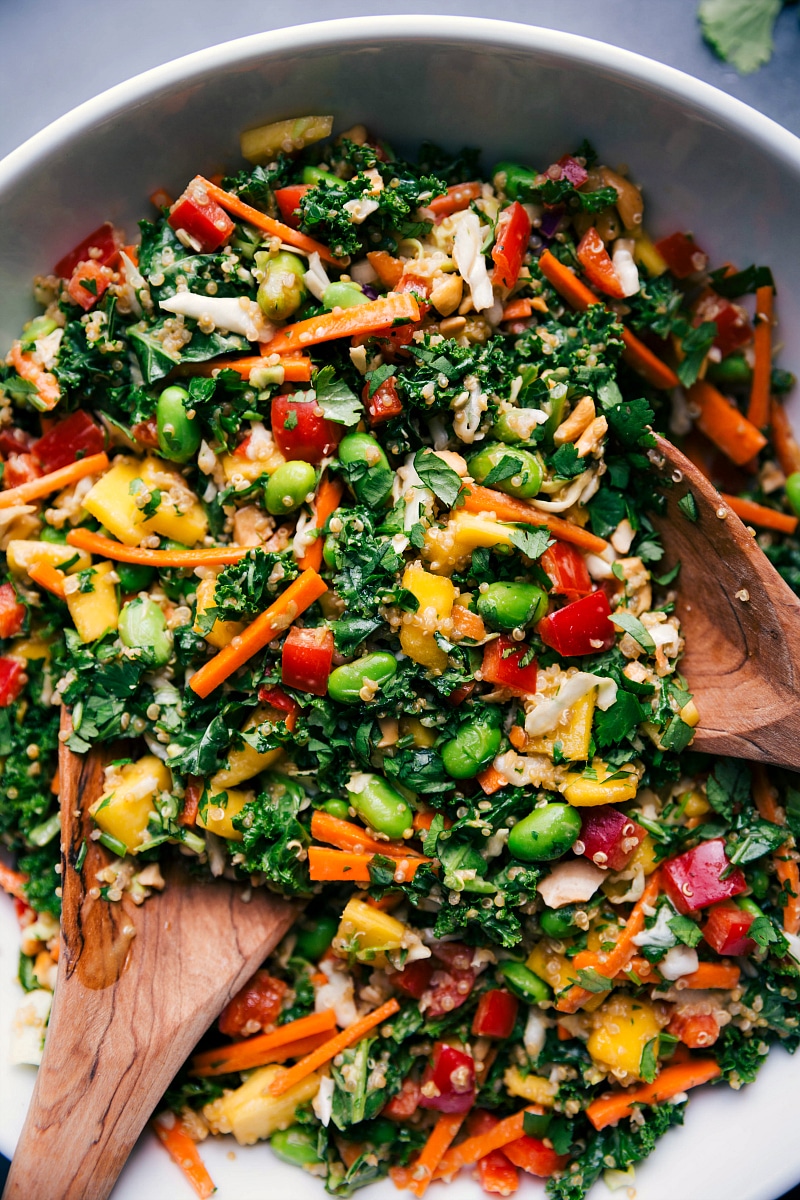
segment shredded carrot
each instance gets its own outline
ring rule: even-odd
[[[85,458],[0,493],[0,508],[7,508],[46,496],[53,492],[64,488],[90,475],[104,471],[110,465],[106,453],[99,453]]]
[[[725,501],[741,520],[751,525],[763,528],[776,530],[788,534],[794,533],[798,524],[798,518],[753,501],[724,493],[720,493]]]
[[[514,320],[526,319],[532,315],[533,307],[531,298],[519,298],[508,303],[503,310],[502,317],[503,322]]]
[[[753,795],[758,812],[762,819],[775,824],[785,825],[785,815],[778,804],[775,790],[770,783],[766,768],[763,763],[752,763],[751,767],[753,786]]]
[[[11,868],[0,861],[0,886],[5,892],[19,900],[26,900],[24,886],[28,881],[28,876]]]
[[[367,259],[375,271],[381,283],[390,289],[394,289],[402,277],[404,270],[404,263],[399,259],[394,257],[386,251],[373,251],[367,253]]]
[[[233,370],[243,378],[248,379],[252,371],[262,368],[270,369],[274,365],[282,367],[284,371],[284,382],[307,382],[311,380],[312,364],[310,359],[299,355],[285,357],[277,364],[270,363],[267,356],[258,355],[232,359],[220,359],[194,364],[190,363],[180,370],[181,374],[209,377],[222,370]]]
[[[749,421],[759,429],[766,427],[769,421],[770,409],[770,388],[772,364],[772,327],[774,303],[774,293],[771,285],[756,288],[756,317],[754,331],[754,363],[750,398],[747,416]]]
[[[465,1117],[465,1113],[445,1114],[438,1118],[419,1156],[412,1166],[414,1179],[409,1188],[418,1197],[424,1196],[436,1170],[460,1129]]]
[[[421,857],[418,853],[400,842],[382,841],[374,837],[362,827],[334,816],[322,810],[315,810],[312,816],[311,827],[311,834],[313,838],[327,843],[339,849],[358,853],[367,851],[395,858]]]
[[[674,371],[660,359],[637,337],[624,326],[622,337],[624,345],[622,356],[628,365],[649,382],[653,386],[663,390],[668,390],[679,385],[680,381]]]
[[[635,1105],[660,1103],[694,1087],[719,1077],[722,1071],[714,1059],[693,1059],[684,1064],[671,1065],[662,1069],[657,1079],[651,1083],[602,1096],[587,1106],[586,1114],[594,1127],[598,1131],[631,1115]]]
[[[800,869],[792,856],[792,844],[787,842],[778,849],[772,857],[778,879],[782,887],[784,931],[793,935],[800,933]],[[763,819],[782,826],[786,824],[786,814],[778,804],[776,794],[770,783],[764,764],[753,764],[753,793],[758,812]]]
[[[714,386],[704,380],[698,380],[687,391],[690,403],[699,410],[698,427],[730,460],[740,467],[751,461],[766,444],[766,437],[731,404],[725,398]]]
[[[367,896],[366,901],[367,905],[381,911],[388,912],[392,911],[402,903],[405,898],[404,894],[398,891],[384,894],[381,898],[377,899]]]
[[[558,294],[574,308],[583,311],[592,305],[603,302],[577,277],[574,271],[562,264],[549,250],[545,250],[539,258],[539,268]]]
[[[779,463],[784,474],[788,476],[800,471],[800,445],[796,439],[790,422],[783,405],[773,396],[770,402],[770,418],[772,433],[772,440]]]
[[[482,193],[482,184],[476,181],[451,185],[444,194],[436,197],[427,203],[424,207],[440,219],[459,211],[467,209],[472,201],[479,199]]]
[[[51,564],[42,561],[31,565],[28,569],[28,574],[32,580],[62,600],[65,600],[64,581],[64,574]]]
[[[269,1033],[260,1034],[242,1041],[195,1055],[192,1060],[192,1072],[198,1075],[214,1075],[250,1069],[264,1064],[263,1056],[287,1045],[294,1044],[313,1036],[323,1035],[327,1038],[336,1026],[335,1013],[331,1010],[292,1020]]]
[[[340,478],[332,477],[326,471],[321,480],[317,492],[314,504],[314,525],[317,530],[323,529],[327,520],[339,506],[344,492],[344,483]],[[299,565],[303,570],[311,568],[319,570],[322,564],[323,546],[323,541],[322,537],[317,537],[309,546],[303,556],[299,561]]]
[[[198,181],[205,189],[209,197],[217,203],[230,214],[274,237],[278,237],[283,242],[309,253],[318,253],[322,260],[335,265],[344,261],[332,254],[327,247],[295,229],[261,212],[202,176],[197,176]]]
[[[696,990],[713,989],[731,990],[737,986],[740,975],[739,967],[729,963],[721,962],[717,963],[705,962],[699,964],[697,970],[681,978],[681,982],[688,988]]]
[[[541,1113],[542,1109],[536,1106],[530,1107],[500,1121],[491,1129],[484,1133],[467,1138],[455,1147],[450,1149],[443,1157],[436,1172],[436,1178],[451,1175],[463,1167],[474,1163],[492,1152],[524,1136],[524,1116],[526,1111]]]
[[[463,605],[454,605],[452,612],[452,633],[461,637],[467,637],[478,642],[486,636],[486,629],[482,618],[477,614],[472,612]]]
[[[513,725],[509,731],[509,739],[514,747],[520,752],[524,752],[527,746],[527,737],[523,726]]]
[[[324,1032],[304,1037],[269,1050],[264,1050],[257,1054],[253,1050],[242,1054],[241,1058],[234,1053],[223,1068],[202,1068],[192,1072],[198,1076],[212,1076],[247,1070],[275,1063],[282,1063],[292,1059],[299,1059],[316,1049],[328,1039],[330,1033]],[[329,981],[321,972],[319,977],[312,975],[312,983],[321,986]],[[235,1052],[241,1044],[247,1047],[247,1043],[234,1043],[230,1049]]]
[[[419,307],[415,296],[409,292],[380,298],[361,305],[335,312],[325,313],[284,328],[266,345],[270,352],[284,355],[335,339],[368,334],[387,329],[397,320],[419,321]]]
[[[418,868],[428,860],[418,855],[409,853],[406,858],[400,859],[384,851],[365,853],[335,849],[311,845],[308,850],[308,862],[311,881],[325,881],[344,880],[352,882],[371,882],[369,867],[375,853],[381,853],[392,858],[396,865],[395,882],[403,882],[412,879]]]
[[[545,526],[559,540],[571,543],[599,555],[609,547],[606,541],[575,524],[543,512],[524,502],[491,489],[470,483],[468,488],[462,489],[463,506],[466,512],[492,514],[500,521],[523,523]]]
[[[341,1032],[292,1067],[281,1073],[272,1083],[269,1090],[271,1095],[278,1096],[285,1093],[318,1068],[352,1045],[361,1040],[366,1034],[399,1011],[400,1006],[397,1000],[392,998],[369,1014],[355,1021]]]
[[[306,570],[289,585],[284,592],[239,635],[193,675],[188,684],[196,694],[205,698],[254,655],[262,649],[276,636],[286,630],[299,615],[307,609],[327,590],[327,586],[315,570]]]
[[[225,546],[187,550],[153,550],[145,548],[126,546],[83,528],[77,528],[67,533],[67,544],[114,561],[147,565],[190,569],[197,566],[222,565],[236,563],[252,551],[249,547]]]
[[[491,795],[507,785],[507,781],[504,776],[491,765],[478,774],[477,781],[485,795]]]
[[[428,831],[432,824],[434,818],[438,815],[442,815],[432,808],[424,811],[417,811],[414,816],[412,823],[414,829],[420,831]],[[449,817],[444,815],[444,829],[450,829],[454,821]]]
[[[21,341],[15,341],[12,345],[8,358],[18,375],[36,388],[40,404],[48,411],[53,409],[57,404],[61,396],[59,384],[55,375],[47,371],[29,354],[23,353]]]
[[[214,1194],[216,1188],[199,1154],[196,1143],[190,1138],[178,1117],[173,1112],[165,1112],[154,1118],[152,1127],[157,1136],[188,1181],[197,1196],[204,1200]]]

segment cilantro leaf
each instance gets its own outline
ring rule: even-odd
[[[785,839],[785,831],[782,827],[766,821],[759,820],[753,823],[744,836],[732,849],[728,846],[728,855],[731,865],[739,865],[753,861],[778,848]]]
[[[729,275],[725,266],[710,273],[709,277],[715,292],[722,297],[731,299],[755,292],[759,287],[768,286],[775,289],[774,277],[769,267],[759,267],[752,265],[743,270]]]
[[[610,620],[617,627],[628,633],[640,646],[644,650],[649,653],[654,653],[656,648],[652,636],[640,620],[634,614],[624,610],[619,610],[611,615]]]
[[[697,522],[699,514],[696,500],[692,492],[688,491],[678,502],[678,507],[685,517],[693,523]]]
[[[740,74],[751,74],[770,60],[773,50],[773,31],[777,17],[782,7],[783,0],[704,0],[699,9],[699,16],[705,40],[723,60],[730,62]]]
[[[383,383],[395,375],[396,369],[394,365],[388,364],[382,364],[373,370],[366,373],[365,378],[368,384],[368,394],[371,399]]]
[[[732,820],[734,807],[742,807],[749,799],[752,787],[750,769],[742,760],[724,758],[717,761],[707,782],[706,788],[707,798],[713,810],[728,820]]]
[[[597,994],[608,991],[613,987],[613,982],[592,967],[580,969],[577,974],[577,985],[588,991]]]
[[[655,444],[653,436],[649,429],[654,419],[654,412],[647,400],[639,398],[629,401],[625,401],[604,410],[609,426],[618,439],[626,445],[650,446]]]
[[[684,333],[681,342],[681,347],[684,357],[677,367],[676,372],[683,386],[689,387],[697,380],[700,369],[717,335],[718,330],[715,321],[703,322],[695,328],[688,327]]]
[[[585,462],[579,458],[576,448],[573,443],[565,443],[550,457],[549,464],[557,478],[564,479],[571,479],[581,474],[586,468]]]
[[[491,487],[523,471],[523,461],[512,453],[508,453],[503,455],[499,462],[493,467],[483,481],[484,486]]]
[[[703,935],[698,923],[694,921],[689,917],[676,913],[666,922],[679,942],[691,948],[697,946],[702,939]]]
[[[317,401],[323,411],[325,418],[348,427],[356,424],[363,418],[363,406],[358,398],[341,378],[336,378],[333,366],[327,366],[313,373],[312,385],[316,393]]]
[[[654,1037],[647,1042],[642,1051],[640,1062],[639,1075],[645,1083],[653,1083],[658,1072],[658,1061],[657,1057],[658,1043],[658,1037]]]
[[[423,483],[431,490],[440,502],[448,507],[452,507],[461,490],[461,477],[446,462],[430,449],[424,448],[416,452],[414,459],[414,467]]]
[[[616,701],[605,711],[597,710],[595,715],[594,734],[598,747],[602,749],[621,742],[645,720],[647,715],[646,711],[637,698],[629,691],[619,690]]]
[[[756,918],[747,931],[747,937],[751,938],[760,947],[766,949],[771,945],[775,947],[773,952],[779,957],[785,953],[788,946],[785,938],[772,921],[765,914]]]
[[[554,541],[546,527],[531,528],[527,527],[514,527],[509,530],[509,535],[514,546],[530,559],[537,560]]]

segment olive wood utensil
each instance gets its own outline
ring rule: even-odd
[[[666,514],[652,518],[666,548],[665,566],[681,562],[676,609],[686,641],[686,652],[680,667],[693,693],[700,715],[693,745],[698,750],[800,769],[800,602],[763,553],[754,537],[701,472],[668,441],[658,436],[650,456],[656,469],[673,484],[666,489]],[[679,501],[690,493],[694,500],[679,508]],[[696,520],[685,512],[695,507]]]
[[[93,825],[87,809],[103,790],[103,768],[113,755],[109,747],[97,748],[82,759],[61,743],[59,757],[62,834],[62,920],[57,982],[43,1057],[26,1122],[13,1160],[3,1200],[103,1200],[108,1196],[136,1140],[175,1073],[217,1015],[289,929],[298,912],[294,905],[262,889],[253,889],[247,900],[243,886],[224,880],[194,879],[178,861],[164,870],[166,888],[137,907],[128,896],[111,903],[97,894],[96,875],[112,858],[90,835]],[[62,714],[62,729],[71,729],[67,712]]]

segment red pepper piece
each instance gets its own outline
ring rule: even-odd
[[[328,680],[331,672],[334,649],[334,639],[331,630],[324,627],[302,629],[292,626],[284,643],[282,654],[282,681],[284,685],[321,697],[327,693]]]
[[[704,939],[718,954],[736,956],[752,954],[757,945],[747,934],[755,919],[754,915],[739,908],[733,903],[723,903],[710,910],[703,931]]]
[[[280,1013],[288,987],[286,983],[269,975],[266,970],[260,969],[254,975],[223,1009],[218,1021],[218,1027],[221,1033],[235,1037],[254,1034],[275,1023]]]
[[[111,269],[92,260],[88,260],[80,263],[76,266],[67,286],[67,291],[71,300],[86,311],[92,308],[102,297],[112,281],[112,273]]]
[[[406,1120],[413,1116],[419,1106],[421,1092],[419,1084],[409,1076],[403,1082],[401,1089],[383,1108],[380,1115],[395,1120]]]
[[[503,1147],[503,1152],[512,1163],[527,1172],[541,1178],[547,1178],[563,1168],[569,1160],[569,1155],[558,1155],[551,1147],[547,1147],[540,1139],[525,1135]]]
[[[670,271],[679,279],[683,279],[700,271],[704,271],[708,264],[708,256],[697,244],[693,239],[681,232],[677,232],[655,243],[656,249],[667,264]]]
[[[467,1112],[473,1105],[476,1093],[475,1084],[475,1063],[471,1056],[445,1043],[439,1042],[434,1044],[432,1065],[428,1067],[424,1073],[419,1106],[445,1113]],[[438,1094],[426,1095],[426,1084],[432,1084]]]
[[[576,547],[568,543],[556,541],[544,552],[539,561],[542,568],[551,580],[552,590],[555,594],[563,595],[572,600],[588,595],[593,591],[593,585],[584,558]]]
[[[49,473],[74,462],[80,457],[86,457],[102,452],[105,447],[105,439],[103,431],[99,425],[94,422],[84,410],[78,410],[63,420],[53,425],[47,433],[34,444],[33,452],[44,472]]]
[[[610,620],[611,611],[607,597],[602,590],[598,590],[553,612],[539,622],[537,630],[544,643],[564,657],[591,655],[611,648],[614,644],[616,632]]]
[[[585,846],[583,854],[598,866],[615,871],[623,870],[646,835],[646,830],[631,818],[610,804],[581,809],[582,830],[579,841]]]
[[[697,847],[663,863],[661,869],[664,887],[670,899],[679,912],[685,915],[738,895],[746,889],[746,882],[743,872],[736,866],[723,880],[722,875],[730,866],[725,850],[725,843],[721,837],[700,843]]]
[[[0,657],[0,708],[8,706],[16,700],[27,681],[23,668],[17,660],[7,657]]]
[[[448,703],[453,707],[457,707],[472,695],[476,686],[475,682],[471,681],[454,689],[447,697]]]
[[[725,357],[750,342],[753,337],[753,330],[746,312],[742,307],[708,289],[700,297],[694,307],[693,325],[697,325],[711,320],[717,324],[717,332],[713,344],[719,351]]]
[[[18,601],[17,594],[12,584],[7,582],[0,585],[0,638],[8,638],[14,636],[20,632],[22,628],[26,611],[25,606]]]
[[[6,457],[12,454],[28,453],[33,447],[35,440],[28,432],[14,427],[0,430],[0,456]]]
[[[513,640],[509,637],[502,635],[496,639],[486,644],[481,671],[483,681],[508,688],[518,695],[532,694],[536,691],[537,675],[537,665],[535,660],[522,665],[523,660],[529,655],[530,648]]]
[[[576,189],[581,187],[588,180],[588,172],[585,166],[581,165],[575,158],[570,155],[565,155],[557,161],[562,170],[562,177],[566,178]]]
[[[518,1000],[512,995],[503,989],[493,989],[481,995],[472,1025],[472,1033],[477,1036],[504,1038],[510,1037],[513,1031],[518,1011]]]
[[[4,488],[9,489],[31,481],[39,477],[42,473],[32,453],[11,453],[5,463],[2,478],[2,484]]]
[[[185,786],[183,807],[178,819],[179,825],[191,827],[195,825],[204,788],[204,781],[201,776],[190,775]]]
[[[403,970],[392,975],[392,983],[404,993],[416,999],[420,999],[429,988],[435,967],[431,958],[416,961],[405,966]]]
[[[222,246],[230,237],[234,228],[234,222],[216,201],[210,199],[203,183],[198,177],[193,180],[172,206],[168,220],[168,224],[177,231],[181,230],[193,240],[201,253],[210,253]]]
[[[367,409],[369,423],[372,427],[402,414],[403,406],[397,391],[396,383],[394,377],[389,377],[380,384],[374,393],[370,395],[370,383],[365,384],[362,393],[362,398]]]
[[[55,266],[54,273],[64,279],[70,278],[76,266],[81,262],[92,261],[100,265],[111,265],[115,259],[123,239],[108,221],[95,230],[63,257]]]
[[[303,184],[297,184],[278,189],[274,193],[275,199],[283,221],[293,229],[299,228],[301,217],[300,202],[311,185]]]
[[[610,257],[602,239],[594,227],[590,227],[584,235],[577,248],[577,257],[589,282],[604,294],[617,299],[623,299],[625,294]]]
[[[482,184],[478,182],[469,182],[450,186],[445,194],[437,197],[430,201],[426,208],[433,213],[437,224],[453,213],[466,210],[473,201],[479,199],[482,193]]]
[[[532,228],[531,221],[523,205],[516,201],[502,211],[498,219],[495,243],[491,252],[495,267],[493,273],[493,282],[499,286],[510,289],[516,284],[528,246]]]
[[[258,697],[261,702],[270,705],[278,714],[285,713],[285,722],[287,729],[291,732],[295,727],[300,708],[295,700],[278,687],[260,687]]]
[[[288,461],[301,460],[317,465],[337,448],[343,432],[343,426],[325,419],[316,401],[299,401],[287,395],[279,395],[273,399],[271,410],[272,431],[279,449]]]

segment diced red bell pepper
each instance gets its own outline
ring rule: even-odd
[[[297,184],[278,189],[274,193],[275,199],[283,221],[293,229],[299,228],[301,217],[300,202],[305,194],[310,189],[311,185],[305,184]]]
[[[466,210],[474,200],[479,199],[482,193],[482,185],[479,181],[451,185],[445,194],[436,197],[427,204],[426,208],[433,213],[438,225],[444,218],[457,212]]]
[[[518,1002],[514,996],[502,989],[493,989],[481,995],[472,1025],[472,1033],[477,1036],[507,1038],[511,1036],[517,1018]]]
[[[317,465],[335,450],[342,436],[344,427],[324,418],[322,410],[315,401],[299,401],[288,395],[278,395],[272,400],[271,413],[272,431],[279,449],[288,461],[301,460]]]
[[[406,1120],[413,1116],[419,1106],[421,1095],[420,1084],[408,1076],[403,1082],[400,1092],[390,1099],[382,1110],[380,1115],[394,1120]]]
[[[448,703],[453,707],[457,707],[472,695],[476,686],[476,682],[472,681],[455,688],[447,697]]]
[[[682,1011],[678,1010],[673,1015],[667,1027],[667,1032],[677,1038],[686,1046],[691,1049],[704,1049],[715,1043],[719,1037],[720,1027],[717,1019],[713,1013],[703,1013],[691,1010]]]
[[[483,1190],[489,1194],[507,1196],[513,1194],[519,1186],[518,1171],[505,1156],[502,1150],[494,1150],[479,1160],[477,1164],[478,1180]],[[499,1118],[492,1113],[482,1109],[473,1109],[467,1119],[468,1137],[480,1137],[491,1131],[499,1122]]]
[[[506,687],[517,695],[535,694],[537,679],[537,665],[535,659],[522,666],[522,661],[530,652],[530,648],[506,636],[502,635],[496,639],[487,643],[485,647],[481,671],[483,681],[499,686]]]
[[[8,706],[15,701],[21,692],[27,680],[22,666],[17,660],[7,657],[0,657],[0,708]]]
[[[14,636],[20,632],[22,628],[26,611],[25,606],[19,602],[16,591],[11,583],[7,582],[0,585],[0,638],[8,638]]]
[[[588,180],[588,172],[585,166],[581,165],[575,158],[570,155],[564,155],[558,161],[557,165],[561,167],[562,171],[562,177],[567,179],[575,188],[579,188]]]
[[[258,697],[261,702],[269,705],[275,710],[277,715],[285,714],[285,725],[290,732],[294,729],[300,709],[296,701],[285,693],[280,687],[260,687]]]
[[[0,430],[0,456],[5,458],[11,454],[29,453],[36,439],[25,431],[15,427],[11,427]]]
[[[293,626],[289,631],[282,649],[282,681],[284,685],[321,697],[327,693],[328,680],[331,672],[334,649],[334,639],[331,630],[325,627],[299,629]]]
[[[539,561],[542,568],[550,579],[553,593],[563,595],[572,600],[588,595],[593,591],[593,585],[585,561],[579,550],[569,543],[554,541],[543,554]]]
[[[402,970],[392,975],[391,982],[405,994],[419,1000],[430,986],[431,980],[435,967],[431,958],[414,961],[406,965]]]
[[[723,880],[722,875],[730,866],[725,850],[725,843],[721,837],[701,843],[696,847],[662,864],[661,871],[665,890],[676,909],[685,915],[733,897],[746,890],[746,881],[743,872],[736,866]]]
[[[589,595],[574,601],[548,615],[539,622],[537,631],[545,644],[564,657],[584,656],[606,651],[614,645],[616,632],[610,620],[611,609],[605,593],[600,589]]]
[[[739,908],[733,903],[723,903],[710,910],[703,931],[704,940],[719,954],[735,956],[752,954],[757,945],[747,934],[755,919],[754,915]]]
[[[370,384],[366,383],[363,389],[362,398],[367,410],[369,424],[373,427],[385,421],[400,415],[404,409],[397,391],[395,377],[389,377],[381,383],[371,396],[370,393]]]
[[[586,231],[577,248],[577,257],[589,282],[601,292],[613,298],[622,299],[626,296],[604,243],[596,229],[592,226]]]
[[[708,289],[700,297],[694,307],[693,323],[696,326],[704,322],[714,321],[717,326],[717,333],[713,344],[720,352],[725,357],[749,343],[753,336],[753,329],[746,312],[742,307]]]
[[[280,1014],[284,998],[288,990],[288,985],[283,981],[273,977],[265,970],[260,969],[229,1002],[222,1011],[218,1021],[218,1027],[221,1033],[236,1037],[254,1034],[275,1023]]]
[[[558,1155],[551,1147],[547,1147],[541,1139],[525,1135],[503,1147],[503,1152],[512,1163],[528,1173],[541,1178],[547,1178],[563,1168],[569,1160],[569,1155]]]
[[[697,244],[693,239],[681,232],[677,232],[655,243],[656,249],[667,264],[670,271],[679,279],[684,279],[697,272],[705,270],[708,264],[708,256]]]
[[[102,297],[112,281],[112,272],[110,268],[91,260],[77,264],[67,286],[67,291],[71,300],[85,311],[91,309]]]
[[[182,231],[195,242],[201,253],[210,253],[222,246],[230,237],[234,229],[234,223],[222,207],[209,197],[204,184],[200,178],[196,177],[171,207],[167,223],[177,231]]]
[[[579,841],[584,845],[583,854],[601,868],[617,871],[625,868],[639,845],[646,837],[646,830],[631,818],[610,804],[580,809],[582,829]]]
[[[435,1042],[433,1050],[433,1062],[424,1073],[419,1106],[445,1113],[467,1112],[473,1105],[476,1093],[475,1080],[475,1063],[470,1055],[445,1043]],[[426,1095],[426,1085],[432,1084],[436,1094]]]
[[[11,453],[5,462],[2,477],[3,488],[9,489],[31,481],[40,477],[42,473],[32,453]]]
[[[493,282],[499,286],[510,289],[517,282],[532,231],[531,221],[523,205],[516,201],[501,212],[497,224],[495,243],[491,252],[495,267],[493,273]]]
[[[112,265],[124,240],[111,223],[106,222],[95,230],[63,257],[55,266],[54,273],[61,278],[67,279],[71,277],[76,266],[81,262],[92,261],[100,265]]]
[[[158,444],[157,423],[156,419],[151,417],[144,421],[136,424],[131,428],[132,437],[143,446],[155,448]]]
[[[78,410],[53,426],[35,443],[33,452],[45,473],[49,473],[83,458],[102,452],[105,446],[105,439],[103,431],[84,410]]]
[[[182,810],[178,817],[178,822],[181,826],[191,827],[195,825],[199,809],[199,805],[205,786],[204,779],[197,775],[189,775],[185,786]]]

